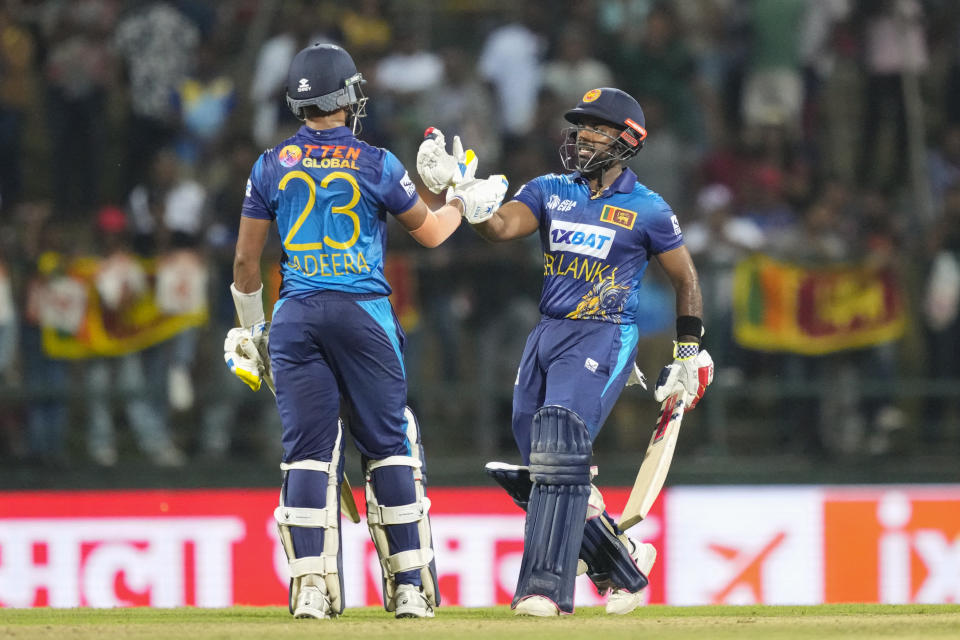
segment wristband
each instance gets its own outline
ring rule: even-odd
[[[238,290],[233,282],[230,287],[233,298],[238,319],[241,327],[248,328],[265,321],[262,298],[262,294],[263,288],[262,284],[256,291],[249,293],[245,293]]]
[[[673,355],[675,360],[685,360],[696,357],[699,352],[699,344],[691,342],[674,342],[674,351]]]
[[[704,335],[704,329],[702,320],[695,316],[683,315],[685,316],[678,316],[676,322],[676,329],[678,338],[684,336],[691,336],[698,340]]]

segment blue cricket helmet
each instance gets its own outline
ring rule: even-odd
[[[367,99],[362,93],[361,86],[365,81],[348,52],[337,45],[317,43],[302,50],[295,56],[289,67],[286,91],[286,100],[289,107],[298,119],[304,120],[304,106],[316,106],[321,112],[333,112],[343,108],[348,108],[353,116],[355,130],[360,117],[364,115],[364,106]]]
[[[584,117],[594,117],[623,130],[619,140],[630,148],[640,149],[647,134],[644,115],[640,104],[629,94],[619,89],[606,87],[589,90],[575,107],[564,114],[565,119],[573,124],[579,124]]]
[[[605,87],[589,90],[576,106],[564,114],[565,119],[574,125],[564,131],[564,140],[560,148],[561,159],[565,169],[590,174],[601,173],[617,162],[624,162],[635,155],[643,146],[643,142],[647,134],[644,115],[639,103],[627,93],[616,88]],[[594,144],[583,142],[578,135],[581,129],[587,128],[582,122],[587,119],[596,119],[619,130],[619,134],[613,136],[603,133],[610,141],[601,149]]]

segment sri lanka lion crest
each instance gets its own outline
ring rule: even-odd
[[[564,317],[571,319],[605,319],[619,324],[621,315],[626,300],[629,287],[625,285],[617,285],[612,278],[595,283],[591,288],[581,299],[576,308]]]

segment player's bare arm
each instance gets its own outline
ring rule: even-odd
[[[242,217],[240,223],[234,261],[234,285],[241,293],[254,293],[262,287],[260,268],[262,252],[273,221],[246,217]]]
[[[437,247],[447,239],[459,226],[462,219],[462,202],[453,199],[450,204],[446,204],[436,210],[431,210],[422,199],[418,198],[417,202],[408,210],[394,217],[420,245],[430,248]]]
[[[237,315],[239,326],[229,331],[224,344],[225,361],[233,373],[254,390],[258,390],[262,380],[266,380],[269,387],[274,390],[266,349],[268,333],[262,301],[262,285],[260,273],[261,256],[272,221],[241,216],[234,262],[234,281],[230,287]]]
[[[678,318],[685,317],[703,318],[703,308],[702,297],[697,272],[691,256],[686,246],[681,246],[657,255],[658,260],[671,282],[676,294],[676,313]],[[690,334],[678,335],[678,341],[683,342],[687,341],[700,343],[700,335]]]
[[[659,254],[657,258],[670,279],[676,293],[677,327],[677,338],[674,345],[674,361],[663,369],[655,385],[654,394],[657,401],[662,402],[671,396],[679,393],[687,410],[693,409],[702,397],[707,387],[713,380],[714,364],[708,352],[699,348],[704,329],[702,320],[703,310],[701,292],[696,270],[689,252],[684,245]]]
[[[535,216],[528,206],[518,201],[511,201],[499,207],[488,220],[473,225],[474,229],[487,240],[493,242],[501,242],[529,235],[537,230],[539,224]]]

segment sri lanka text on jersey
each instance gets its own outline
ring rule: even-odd
[[[617,268],[600,261],[581,256],[573,256],[563,253],[556,255],[544,252],[544,276],[551,276],[571,277],[588,282],[599,282],[608,278],[615,280]]]

